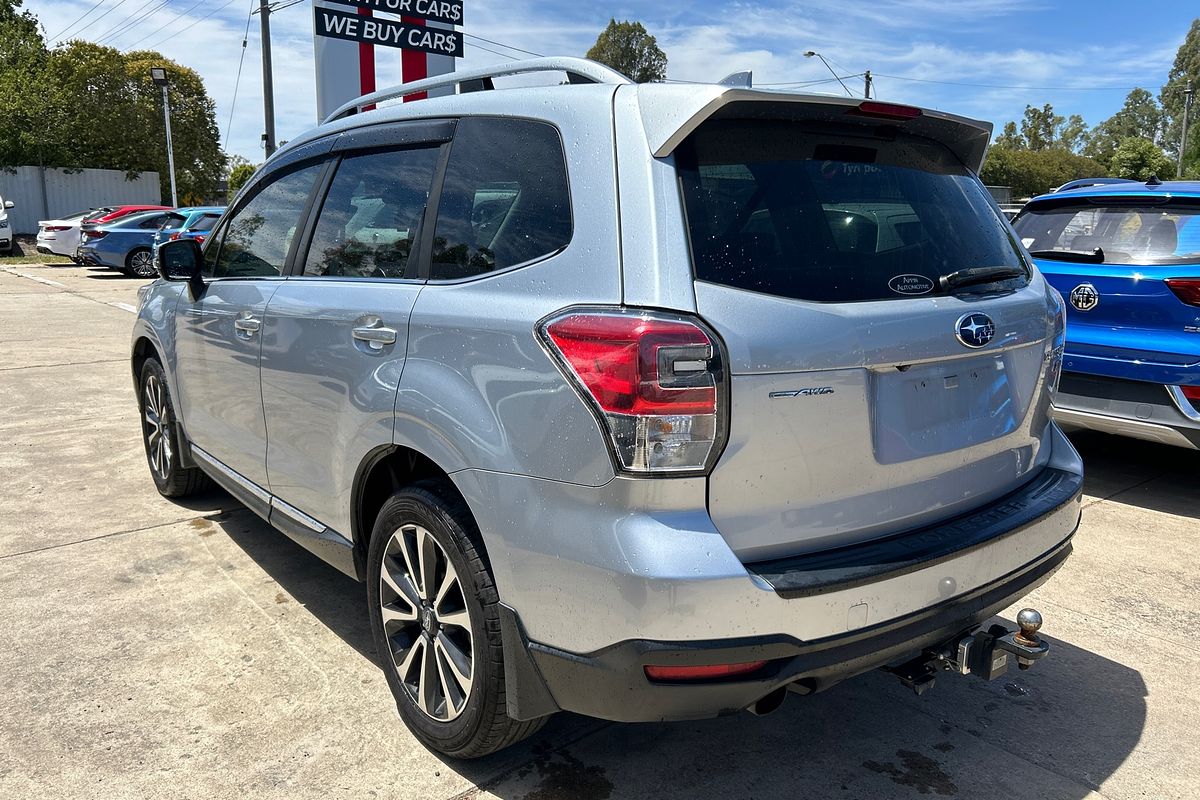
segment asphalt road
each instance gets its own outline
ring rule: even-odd
[[[1027,602],[1043,611],[1054,652],[1041,666],[991,683],[947,676],[920,698],[879,672],[811,698],[791,697],[780,712],[762,719],[745,714],[700,723],[617,725],[560,714],[536,737],[508,751],[470,764],[441,760],[418,745],[399,721],[373,654],[363,588],[317,560],[218,491],[182,504],[161,499],[153,489],[141,448],[127,354],[137,281],[73,267],[4,266],[0,260],[0,757],[0,798],[262,797],[503,798],[510,800],[669,798],[1192,798],[1200,796],[1200,697],[1194,682],[1200,662],[1192,637],[1200,625],[1196,476],[1200,454],[1091,434],[1075,437],[1089,469],[1084,515],[1072,560]]]

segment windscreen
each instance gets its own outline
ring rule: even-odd
[[[697,279],[790,298],[836,302],[896,299],[938,292],[938,278],[960,270],[984,267],[1026,267],[1018,245],[979,181],[942,144],[900,133],[893,127],[819,127],[800,122],[761,120],[721,120],[704,124],[675,154],[684,196],[695,272]],[[1024,277],[1007,281],[1004,288],[1025,284]]]
[[[1029,205],[1013,223],[1026,248],[1042,257],[1053,259],[1053,251],[1091,253],[1100,247],[1103,263],[1139,265],[1167,265],[1200,261],[1200,204],[1193,200],[1189,203],[1149,204],[1130,199],[1098,198],[1094,201],[1067,205]]]

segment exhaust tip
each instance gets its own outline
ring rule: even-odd
[[[757,716],[764,716],[778,710],[783,704],[786,697],[787,691],[786,687],[779,687],[758,700],[747,708],[749,712]]]

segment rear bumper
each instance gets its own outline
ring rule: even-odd
[[[795,684],[805,693],[819,692],[861,673],[917,655],[923,650],[963,636],[1043,583],[1062,565],[1072,549],[1070,536],[1024,567],[980,588],[906,616],[851,633],[806,643],[784,635],[750,640],[723,640],[692,642],[627,641],[594,653],[577,655],[520,638],[524,664],[506,650],[506,671],[514,676],[510,694],[509,715],[523,719],[563,710],[620,722],[636,722],[699,719],[735,713],[780,689]],[[769,663],[750,679],[689,683],[650,681],[643,670],[649,664],[677,666],[763,661]],[[520,626],[510,621],[504,626],[509,636],[520,635]]]
[[[1087,429],[1181,447],[1200,449],[1200,414],[1177,389],[1162,384],[1064,372],[1062,385],[1055,399],[1054,418],[1065,426]],[[1193,376],[1189,382],[1200,382],[1200,376]]]

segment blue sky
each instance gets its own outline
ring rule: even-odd
[[[667,53],[669,79],[716,80],[733,71],[752,68],[756,84],[830,80],[810,87],[814,91],[842,92],[820,61],[802,57],[805,50],[820,51],[842,75],[872,70],[879,99],[920,104],[1002,123],[1020,117],[1025,105],[1052,103],[1059,114],[1078,113],[1094,125],[1118,109],[1129,89],[1139,85],[1157,93],[1194,16],[1200,16],[1200,5],[1178,0],[1058,0],[807,0],[800,2],[691,3],[680,0],[623,0],[607,3],[465,0],[465,33],[546,55],[583,55],[610,17],[641,20]],[[233,101],[248,11],[258,0],[64,0],[25,0],[25,6],[39,16],[48,35],[55,36],[95,4],[96,8],[66,37],[104,41],[121,49],[150,46],[199,72],[217,103],[218,123],[230,151],[261,162],[262,102],[257,15],[253,17],[235,107]],[[286,140],[315,124],[311,4],[306,0],[272,16],[278,137]],[[469,38],[464,65],[478,66],[510,60],[483,48],[505,53],[504,47]],[[380,86],[399,82],[399,51],[379,63]],[[861,91],[862,78],[846,79],[852,91]]]

